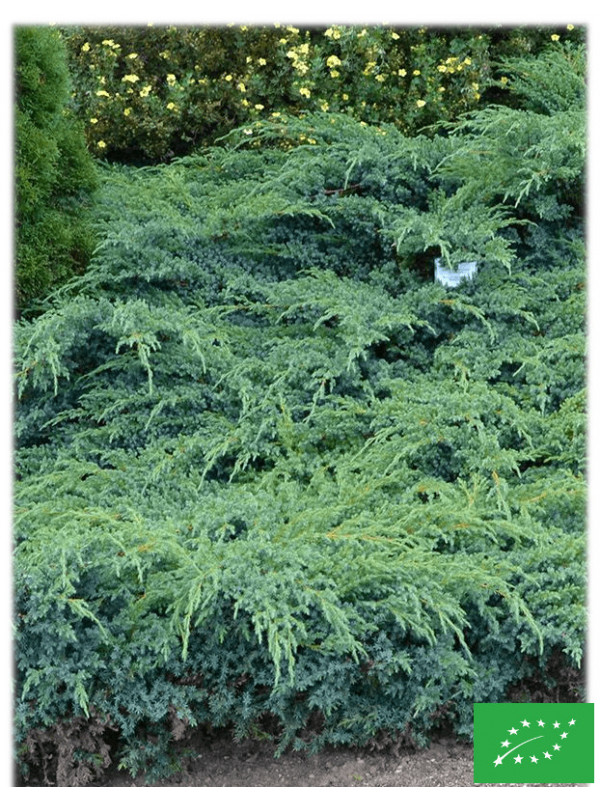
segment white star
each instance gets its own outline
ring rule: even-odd
[[[509,743],[510,744],[508,740],[506,740],[501,743],[502,748],[503,747],[509,747]]]
[[[571,726],[575,724],[575,720],[573,719],[571,719],[568,724]]]
[[[549,754],[546,750],[544,753],[545,758],[550,759],[552,758],[551,754]]]
[[[557,751],[561,749],[561,746],[557,744],[556,743],[553,747],[553,749]]]
[[[554,728],[556,728],[560,727],[560,723],[556,721],[555,721],[553,725]]]
[[[521,723],[523,727],[528,727],[530,726],[530,722],[526,720],[522,720]]]
[[[540,720],[538,722],[538,726],[543,727],[544,727],[545,723],[544,721]]]
[[[496,766],[501,765],[502,763],[502,757],[498,756],[495,761],[494,764]]]
[[[518,755],[518,756],[514,758],[515,762],[520,764],[522,760],[522,756]]]
[[[518,733],[517,729],[515,729],[514,727],[508,731],[510,735],[514,734],[516,734]]]
[[[537,763],[538,760],[536,756],[530,756],[532,763]]]
[[[565,732],[562,733],[560,738],[564,739],[569,735]]]

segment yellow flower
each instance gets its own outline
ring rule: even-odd
[[[287,38],[280,38],[279,41],[280,44],[287,44]]]
[[[244,25],[241,25],[240,28],[241,31],[246,31],[248,30],[248,26]]]
[[[243,98],[241,102],[243,106],[245,106],[246,107],[250,105],[249,101],[245,98]]]
[[[445,65],[439,65],[437,68],[438,71],[444,73],[442,72],[446,72],[447,68]]]
[[[420,99],[416,101],[416,105],[420,108],[424,107],[426,105],[426,101]]]
[[[90,118],[90,120],[89,120],[91,124],[97,124],[98,120],[98,119],[94,117],[95,118]]]
[[[332,78],[336,78],[340,75],[339,71],[335,70],[331,70],[330,75]]]
[[[349,99],[349,95],[345,93],[343,95],[342,93],[342,98],[344,101],[348,101]]]
[[[342,62],[336,55],[332,55],[328,57],[327,62],[327,66],[331,68],[339,66],[343,63]]]
[[[366,65],[364,70],[363,71],[363,75],[369,75],[373,69],[376,65],[376,61],[368,61]]]
[[[136,53],[131,53],[126,57],[129,59],[133,60],[138,58],[138,54]]]
[[[263,66],[267,64],[267,60],[264,58],[259,58],[258,61],[259,65]]]
[[[375,78],[377,81],[381,83],[385,81],[386,80],[386,76],[381,74],[378,74]]]
[[[321,109],[325,112],[329,109],[329,104],[327,101],[323,101],[320,105]]]
[[[357,38],[361,38],[365,36],[367,34],[367,30],[365,29],[363,29],[357,34]]]
[[[281,113],[279,112],[272,112],[271,115],[272,117],[277,118],[281,116]]]
[[[507,84],[508,82],[508,77],[504,76],[503,75],[500,79],[500,82],[503,84]]]
[[[88,52],[90,49],[90,43],[88,42],[86,42],[82,45],[81,50],[83,52]]]
[[[99,76],[99,78],[98,79],[101,85],[105,85],[106,83],[106,77],[104,76]]]
[[[472,62],[470,58],[468,57],[463,60],[463,64],[467,65],[471,65]]]
[[[399,69],[398,71],[398,75],[402,77],[404,77],[407,75],[407,71],[404,69]]]
[[[161,51],[158,55],[164,59],[166,59],[168,58],[170,54],[168,50],[164,50],[166,51]]]
[[[309,67],[306,63],[302,62],[296,62],[292,65],[300,75],[303,75],[307,73],[309,69]]]
[[[106,147],[106,143],[102,140],[100,140],[99,142],[98,140],[97,146],[102,149]]]
[[[138,76],[134,74],[129,74],[131,75],[125,75],[122,79],[123,82],[127,82],[134,83],[140,80]]]
[[[479,88],[479,84],[476,82],[472,82],[472,88],[477,91]]]
[[[310,90],[309,89],[305,87],[301,87],[298,92],[306,98],[310,98],[311,94]]]
[[[245,83],[241,82],[237,84],[237,88],[243,93],[247,92],[246,91]]]
[[[114,47],[115,45],[114,41],[111,39],[106,39],[102,41],[102,45],[110,47]]]
[[[445,87],[441,86],[443,87],[439,87],[438,90],[439,93],[442,93],[446,91]]]
[[[166,107],[169,110],[175,110],[176,108],[176,106],[174,102],[169,102]]]
[[[311,144],[317,144],[317,142],[314,138],[308,137],[307,140],[308,143]]]
[[[96,96],[99,96],[110,97],[110,95],[107,91],[103,90],[96,91]]]
[[[286,53],[286,55],[287,57],[294,60],[298,58],[298,55],[295,50],[291,49]]]
[[[146,85],[140,90],[139,94],[142,98],[146,97],[150,94],[151,90],[152,87],[150,85]]]
[[[124,113],[125,116],[129,116],[131,113],[131,108],[125,108],[123,113]]]
[[[416,76],[420,75],[421,73],[421,71],[417,69],[415,69],[412,74]]]
[[[292,26],[286,26],[286,30],[287,30],[292,33],[295,34],[299,33],[299,29],[296,28]]]
[[[566,27],[569,31],[573,30],[575,26],[572,24],[568,24]]]
[[[396,40],[400,38],[398,34],[395,31],[391,33],[391,35],[392,39]]]
[[[259,103],[258,103],[254,105],[254,108],[260,111],[264,109],[264,105]]]
[[[552,34],[550,38],[551,38],[552,41],[559,41],[560,37],[558,34]]]
[[[167,82],[171,86],[175,84],[177,80],[175,75],[173,74],[167,74],[166,78]],[[230,75],[228,79],[232,79]]]
[[[304,43],[300,45],[299,44],[298,50],[301,54],[305,54],[305,55],[309,53],[309,45],[308,43]]]

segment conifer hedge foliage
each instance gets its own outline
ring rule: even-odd
[[[106,167],[99,211],[100,245],[87,274],[57,294],[46,314],[17,325],[18,392],[15,585],[17,632],[17,748],[23,766],[44,765],[48,782],[86,783],[114,757],[123,767],[158,777],[174,768],[171,745],[197,726],[230,726],[237,737],[270,735],[278,750],[406,737],[420,745],[442,723],[469,737],[473,702],[553,697],[582,699],[581,679],[566,681],[581,668],[585,628],[585,256],[582,223],[584,152],[584,55],[581,47],[563,47],[535,59],[506,61],[512,105],[488,106],[426,135],[408,137],[392,125],[371,126],[339,113],[263,121],[233,132],[225,144],[156,168]],[[450,290],[432,280],[436,256],[453,268],[462,260],[477,260],[477,278]]]
[[[89,220],[90,197],[97,184],[94,162],[86,147],[83,125],[75,117],[69,106],[71,85],[67,64],[67,50],[61,35],[54,28],[18,27],[15,31],[15,134],[16,220],[15,251],[16,305],[19,312],[27,313],[49,291],[83,270],[93,250],[94,242]]]

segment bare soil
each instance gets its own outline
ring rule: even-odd
[[[230,737],[207,737],[199,735],[197,740],[187,741],[186,748],[191,753],[183,758],[183,770],[170,779],[152,785],[160,787],[346,787],[417,787],[498,786],[498,784],[473,784],[473,746],[447,737],[434,741],[427,750],[395,749],[379,753],[366,748],[327,748],[320,753],[311,755],[304,752],[288,752],[275,759],[273,745],[268,742],[255,741],[233,742]],[[114,787],[143,787],[148,785],[142,774],[133,778],[112,766],[95,786]],[[507,786],[554,786],[558,784],[503,784]],[[585,784],[559,784],[563,786],[585,786]]]

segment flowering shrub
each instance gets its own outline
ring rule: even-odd
[[[552,43],[548,29],[525,31],[442,29],[335,26],[320,30],[277,25],[269,27],[230,26],[222,28],[89,28],[64,30],[76,86],[74,105],[85,124],[90,150],[101,156],[124,161],[163,160],[213,142],[236,125],[250,124],[256,119],[287,113],[342,111],[368,123],[391,122],[407,135],[441,119],[450,119],[479,105],[485,90],[493,85],[494,59],[503,55],[518,55]],[[580,39],[581,31],[563,31],[562,38]]]
[[[371,125],[332,111],[258,121],[234,131],[222,146],[147,169],[107,165],[98,216],[103,238],[88,273],[65,289],[43,316],[16,326],[17,386],[16,599],[17,749],[23,769],[37,765],[88,781],[108,760],[103,734],[110,731],[120,766],[161,778],[174,768],[171,747],[196,725],[229,726],[236,736],[270,735],[278,749],[366,743],[380,736],[423,744],[441,722],[470,737],[473,701],[527,699],[541,686],[547,698],[580,699],[585,626],[585,264],[581,201],[585,138],[583,51],[561,46],[550,56],[505,62],[512,106],[482,108],[433,135],[406,136],[392,124]],[[433,259],[478,261],[477,278],[450,291],[433,281]],[[90,729],[75,751],[85,717]]]

